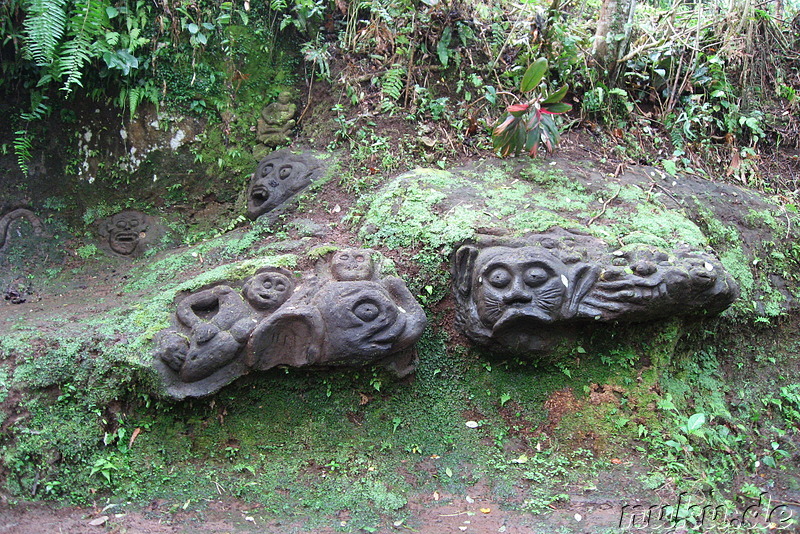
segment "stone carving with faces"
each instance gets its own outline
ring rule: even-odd
[[[468,337],[481,344],[501,347],[516,352],[544,351],[569,330],[568,325],[588,321],[640,321],[688,313],[717,313],[731,304],[738,294],[738,287],[716,258],[707,253],[683,247],[670,254],[650,247],[610,252],[603,241],[586,236],[573,236],[562,230],[517,240],[487,239],[479,243],[461,246],[454,255],[453,269],[457,325]]]
[[[339,281],[346,281],[369,280],[373,278],[374,270],[374,265],[371,252],[363,249],[345,249],[334,252],[330,264],[330,269],[333,279]]]
[[[247,192],[247,213],[250,218],[254,219],[276,209],[293,196],[305,188],[322,175],[324,169],[321,161],[312,154],[294,154],[286,149],[271,152],[260,161],[251,179]]]
[[[179,302],[175,315],[175,327],[159,334],[155,365],[165,382],[167,394],[175,398],[205,396],[253,369],[264,370],[278,366],[345,365],[383,364],[400,376],[413,372],[416,361],[411,347],[420,337],[426,323],[426,315],[400,278],[379,276],[379,266],[373,259],[375,251],[362,249],[344,249],[332,254],[329,261],[325,260],[298,285],[290,271],[273,267],[262,269],[243,282],[241,293],[228,285],[220,285],[188,295]]]
[[[104,223],[101,227],[101,236],[107,237],[109,246],[112,251],[122,255],[132,255],[137,248],[142,234],[147,232],[148,225],[146,216],[140,212],[128,210],[119,213],[113,216]]]
[[[160,223],[159,219],[134,210],[125,210],[99,222],[97,227],[101,240],[102,248],[117,255],[129,257],[139,255],[146,251],[148,247],[161,241],[167,233],[166,227]]]

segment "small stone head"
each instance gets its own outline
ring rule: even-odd
[[[370,251],[361,249],[342,249],[334,253],[330,263],[331,274],[334,280],[344,281],[372,280],[374,273],[374,264],[371,256]]]
[[[490,329],[496,330],[521,320],[549,323],[558,319],[567,294],[566,266],[555,256],[539,247],[510,248],[506,247],[491,247],[481,251],[476,259],[472,276],[472,295],[478,316],[483,324]]]
[[[146,216],[140,212],[127,210],[119,213],[110,218],[101,229],[101,233],[108,238],[108,242],[111,249],[115,252],[122,255],[130,255],[135,251],[141,239],[148,228]]]
[[[250,218],[254,219],[274,209],[295,194],[310,184],[312,180],[318,176],[320,168],[319,162],[312,156],[295,155],[286,150],[280,150],[272,153],[260,161],[251,179],[247,194],[247,213]]]
[[[246,299],[255,309],[262,311],[274,311],[284,303],[291,295],[294,289],[294,283],[289,272],[283,269],[277,268],[268,268],[261,271],[246,281],[243,287],[243,292]]]
[[[278,96],[278,101],[282,104],[288,104],[291,100],[292,96],[291,92],[287,91],[282,91]]]

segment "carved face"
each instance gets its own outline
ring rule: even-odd
[[[248,302],[256,309],[268,311],[273,311],[282,305],[291,295],[294,288],[294,284],[287,274],[276,270],[268,270],[259,273],[248,280],[245,284],[243,289],[244,295]]]
[[[522,248],[492,247],[482,251],[476,261],[473,277],[473,297],[478,315],[483,324],[496,330],[517,320],[532,320],[549,323],[557,319],[566,295],[567,288],[565,272],[566,268],[560,260],[540,248],[526,247]]]
[[[124,211],[113,216],[106,224],[106,231],[108,234],[109,246],[113,251],[123,255],[129,255],[134,252],[139,243],[140,235],[147,230],[147,226],[145,216],[141,213],[130,211]]]
[[[372,259],[368,251],[359,249],[344,249],[336,252],[331,260],[331,272],[335,280],[344,281],[370,280],[372,278],[374,267]]]
[[[318,303],[325,323],[329,344],[329,352],[333,355],[345,355],[374,357],[391,351],[400,342],[405,340],[407,321],[407,311],[400,308],[384,287],[376,282],[358,281],[360,282],[332,282],[326,285],[319,296]]]
[[[307,163],[297,156],[275,153],[261,160],[251,180],[248,192],[248,214],[251,218],[255,218],[273,209],[310,183],[316,168]]]

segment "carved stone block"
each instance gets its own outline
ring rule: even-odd
[[[210,394],[253,369],[264,370],[278,366],[347,365],[384,364],[401,376],[414,371],[415,359],[409,348],[419,339],[426,324],[425,313],[399,278],[379,276],[380,268],[373,259],[374,251],[362,249],[345,249],[333,253],[330,261],[321,261],[314,273],[307,273],[299,284],[289,271],[279,268],[265,268],[243,282],[241,292],[225,283],[190,294],[178,302],[173,327],[158,334],[154,365],[160,372],[169,395],[175,398],[196,397]]]
[[[260,161],[251,179],[247,192],[247,213],[249,218],[254,219],[275,209],[323,175],[324,169],[323,163],[311,153],[295,154],[285,149],[272,152]]]
[[[542,351],[548,349],[569,325],[577,322],[642,321],[678,315],[718,313],[728,307],[738,295],[738,285],[712,254],[687,248],[680,248],[669,253],[650,247],[639,246],[620,250],[613,249],[597,238],[556,230],[522,239],[485,238],[474,244],[463,245],[454,253],[453,270],[457,325],[466,335],[479,344],[499,347],[516,352]]]
[[[98,232],[101,238],[101,246],[106,250],[122,256],[136,256],[141,254],[151,246],[157,243],[166,234],[166,229],[156,218],[135,210],[124,210],[106,219],[101,220],[98,224]]]

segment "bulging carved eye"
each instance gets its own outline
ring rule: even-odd
[[[283,180],[287,178],[292,175],[292,167],[290,166],[285,166],[281,168],[280,169],[278,175],[279,179]]]
[[[346,261],[350,258],[349,257],[347,254],[341,254],[339,257],[340,260],[342,261]]]
[[[370,299],[366,299],[358,302],[353,309],[353,314],[363,322],[372,322],[380,315],[380,307],[376,302]]]
[[[120,220],[116,222],[116,226],[119,228],[126,228],[127,226],[127,225],[126,221],[122,220]]]
[[[531,287],[536,287],[541,285],[550,279],[551,275],[549,271],[540,266],[535,266],[526,270],[524,274],[524,282]]]
[[[507,286],[511,281],[513,277],[511,273],[504,267],[496,267],[488,273],[487,280],[489,284],[497,288],[502,288]]]
[[[286,285],[281,281],[277,281],[274,286],[276,290],[277,291],[282,292],[286,290]]]
[[[272,289],[273,285],[271,280],[269,279],[265,279],[262,285],[263,288],[268,290],[271,289]]]
[[[273,164],[267,164],[262,168],[261,173],[261,177],[263,178],[267,176],[272,173],[273,169]]]
[[[362,255],[359,255],[355,257],[358,262],[364,262],[365,260],[364,256]]]

